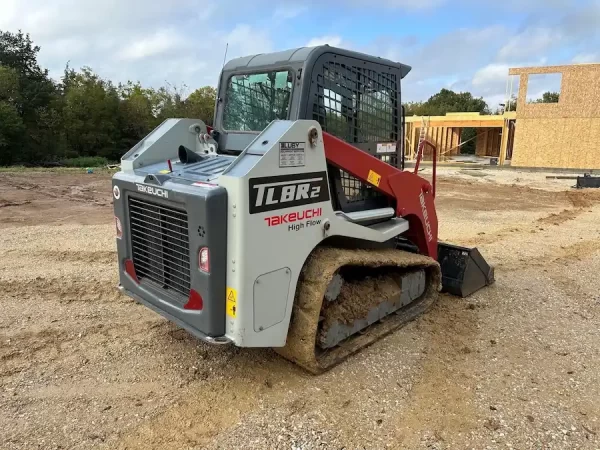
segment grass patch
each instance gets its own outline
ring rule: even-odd
[[[105,157],[76,157],[62,160],[55,165],[51,163],[45,167],[41,166],[36,167],[20,165],[6,166],[0,166],[0,173],[4,173],[15,172],[19,173],[24,172],[67,172],[78,173],[83,171],[87,168],[93,169],[95,173],[98,172],[110,172],[114,174],[115,170],[106,168],[107,164],[111,164]]]
[[[102,157],[76,157],[76,158],[63,159],[60,163],[66,167],[87,168],[105,167],[109,162],[106,158]]]
[[[14,166],[0,166],[0,173],[23,173],[27,172],[42,173],[85,173],[85,168],[73,167],[36,167]],[[117,170],[108,169],[104,167],[97,167],[92,169],[95,174],[101,173],[102,174],[114,174]]]

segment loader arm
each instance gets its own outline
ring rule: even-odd
[[[395,201],[396,216],[408,220],[410,227],[406,235],[419,249],[420,253],[437,260],[438,243],[437,239],[438,225],[432,186],[427,180],[413,173],[402,171],[328,133],[323,132],[325,154],[327,162],[367,184]]]

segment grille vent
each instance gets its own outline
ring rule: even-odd
[[[138,278],[151,280],[165,290],[180,294],[182,303],[186,301],[190,290],[190,263],[187,213],[183,210],[170,206],[166,206],[140,199],[130,197],[128,202],[133,259]]]

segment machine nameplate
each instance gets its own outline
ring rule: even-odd
[[[395,153],[396,151],[396,143],[391,142],[393,143],[378,143],[377,146],[376,152],[379,153]]]
[[[330,199],[327,181],[327,171],[268,177],[253,178],[249,179],[249,213],[253,214],[327,201]]]
[[[279,164],[280,168],[291,167],[301,167],[305,166],[305,142],[281,142],[279,152]]]

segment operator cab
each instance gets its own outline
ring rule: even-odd
[[[323,130],[396,167],[403,167],[403,109],[401,103],[401,80],[411,71],[409,66],[373,56],[323,45],[316,47],[307,47],[234,59],[225,65],[220,77],[214,121],[214,136],[218,143],[220,153],[238,155],[274,120],[314,120],[320,123]],[[329,166],[330,185],[340,211],[350,212],[389,206],[388,200],[370,187],[336,168]]]

